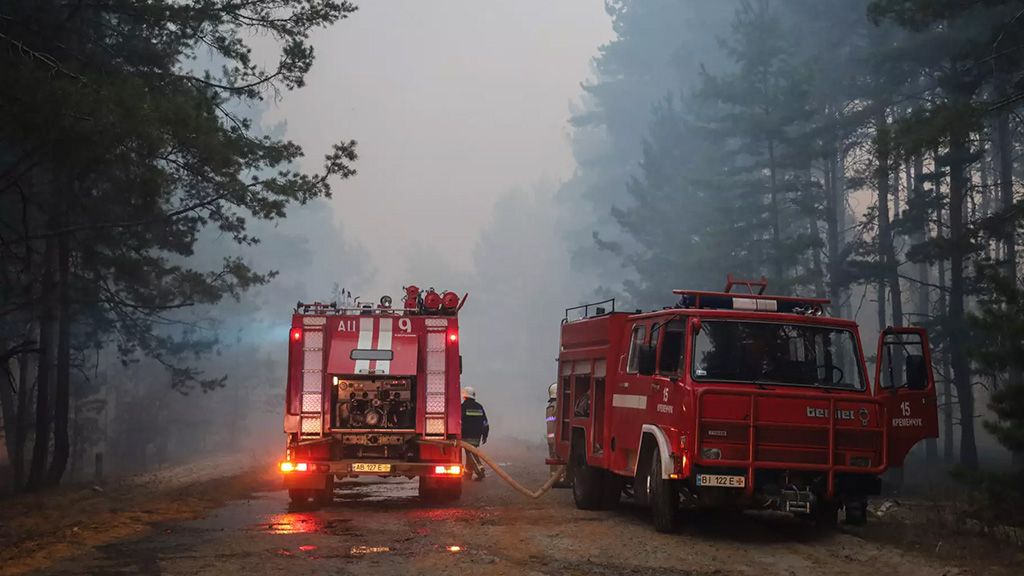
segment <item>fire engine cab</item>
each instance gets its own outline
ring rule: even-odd
[[[461,436],[459,327],[457,315],[467,299],[449,291],[441,293],[409,286],[401,307],[393,307],[391,298],[385,295],[378,304],[296,304],[290,329],[284,430],[287,436],[286,460],[279,465],[292,501],[330,501],[336,478],[366,476],[419,478],[420,496],[432,500],[450,500],[460,498],[462,470],[460,450],[423,440],[456,440]]]
[[[926,332],[919,328],[885,328],[879,336],[873,387],[870,382],[856,322],[825,315],[827,300],[764,295],[767,281],[735,281],[730,276],[723,292],[676,290],[676,305],[649,313],[616,311],[614,299],[568,309],[561,326],[554,455],[549,464],[568,464],[576,506],[591,510],[615,505],[623,493],[651,507],[654,524],[659,531],[672,531],[679,522],[681,505],[773,509],[807,516],[827,525],[837,522],[841,509],[848,523],[865,522],[867,497],[881,492],[881,475],[888,467],[901,466],[909,450],[921,439],[938,437],[935,387]]]

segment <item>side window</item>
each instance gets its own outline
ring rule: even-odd
[[[683,349],[685,338],[685,331],[681,322],[673,321],[666,329],[663,338],[658,370],[660,374],[670,376],[677,375],[681,366]]]
[[[636,325],[633,329],[629,349],[626,373],[635,374],[638,372],[638,348],[643,343],[646,333],[646,328],[642,325]]]

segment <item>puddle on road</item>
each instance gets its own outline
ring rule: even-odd
[[[492,511],[452,507],[448,508],[420,509],[411,511],[410,514],[417,519],[435,521],[480,522],[489,518],[496,514]]]
[[[368,481],[356,480],[347,480],[338,484],[335,497],[343,501],[378,502],[400,502],[418,499],[418,482],[401,479],[373,479]]]
[[[311,514],[303,513],[284,513],[270,516],[267,523],[263,524],[266,531],[272,534],[306,534],[321,531],[324,525],[324,519],[316,517]]]
[[[249,500],[232,503],[216,511],[207,517],[176,526],[175,530],[206,531],[252,531],[275,535],[314,534],[360,537],[360,524],[350,515],[367,503],[366,510],[382,512],[400,510],[422,520],[477,520],[491,514],[479,511],[456,508],[422,508],[418,506],[418,482],[401,479],[360,478],[338,482],[333,503],[322,506],[297,506],[288,503],[286,491],[278,491],[258,494]],[[380,547],[369,546],[370,554]]]

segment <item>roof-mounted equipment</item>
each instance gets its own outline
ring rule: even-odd
[[[760,280],[736,280],[729,274],[724,292],[684,290],[674,290],[673,293],[680,296],[676,304],[676,308],[697,309],[713,309],[798,314],[816,316],[823,315],[825,306],[831,301],[823,298],[810,298],[764,295],[768,280],[762,276]],[[747,287],[747,294],[732,292],[733,288],[739,286]]]

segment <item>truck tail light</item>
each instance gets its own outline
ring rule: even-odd
[[[461,475],[462,469],[460,465],[453,465],[449,466],[439,465],[434,467],[434,473],[437,475],[447,475],[454,476]]]
[[[295,463],[286,461],[280,463],[280,470],[282,473],[301,472],[305,472],[309,470],[309,465],[304,462]]]

